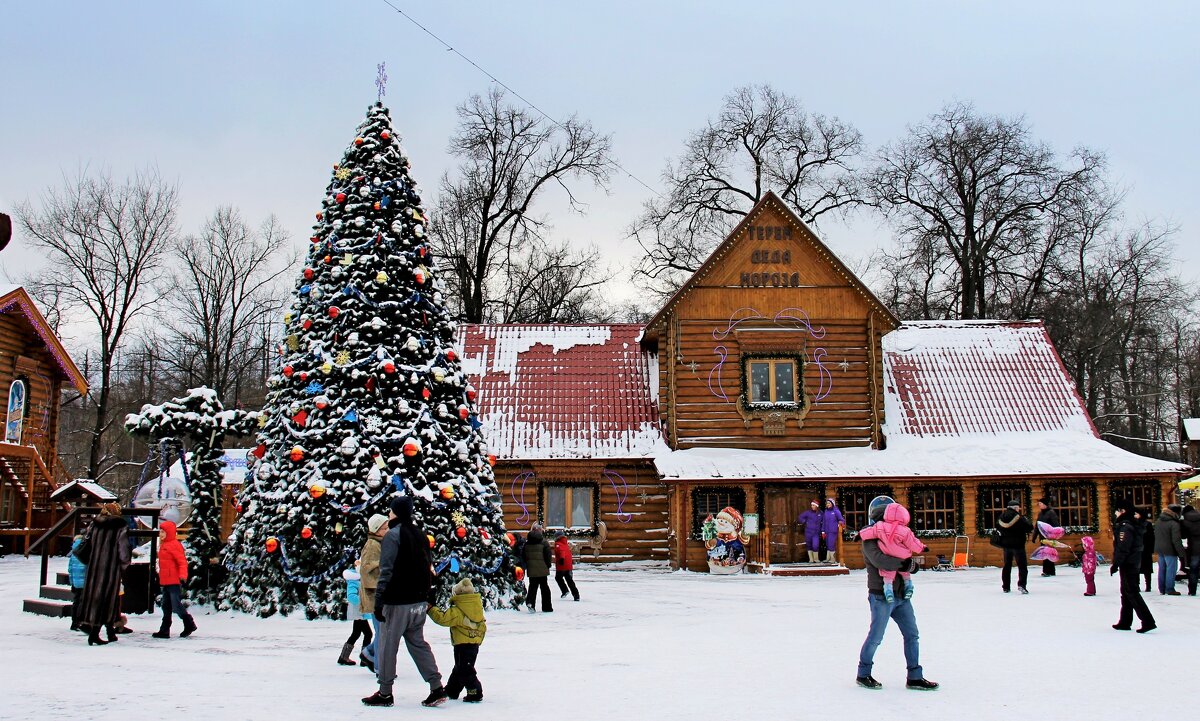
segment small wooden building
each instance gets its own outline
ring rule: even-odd
[[[50,501],[50,494],[61,484],[72,480],[57,458],[59,411],[62,393],[67,386],[79,394],[87,394],[88,384],[26,291],[19,286],[0,286],[0,411],[5,413],[4,437],[0,441],[0,543],[11,550],[20,543],[23,548],[52,525],[63,505]]]
[[[1189,418],[1181,420],[1181,444],[1184,461],[1195,467],[1200,467],[1200,418]]]
[[[866,523],[866,504],[876,495],[887,494],[911,508],[914,529],[936,555],[950,556],[957,540],[973,564],[995,564],[1001,555],[986,542],[999,512],[1014,498],[1031,514],[1035,500],[1047,496],[1058,510],[1072,545],[1084,534],[1094,534],[1100,551],[1111,552],[1110,509],[1119,496],[1156,510],[1172,499],[1179,479],[1193,472],[1189,466],[1136,456],[1101,440],[1040,322],[901,322],[776,195],[768,193],[645,327],[630,325],[560,326],[492,325],[463,327],[459,339],[492,451],[507,524],[518,531],[537,522],[601,547],[602,560],[655,559],[697,571],[708,567],[700,535],[703,518],[726,507],[757,516],[762,541],[751,545],[752,560],[777,564],[802,561],[808,549],[796,520],[812,499],[833,498],[846,516],[842,560],[853,566],[862,564],[854,532]]]

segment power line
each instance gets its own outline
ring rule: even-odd
[[[448,51],[453,53],[469,64],[491,80],[519,99],[530,108],[534,110],[558,128],[565,129],[563,124],[504,82],[457,49],[397,6],[390,0],[381,0],[386,4],[441,45]],[[611,156],[606,156],[608,161],[630,178],[655,195],[663,197],[660,193],[629,171]]]

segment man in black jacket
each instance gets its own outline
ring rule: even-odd
[[[1121,604],[1119,622],[1112,627],[1118,630],[1131,630],[1134,612],[1142,624],[1137,633],[1145,633],[1156,628],[1156,623],[1140,591],[1139,574],[1141,563],[1143,537],[1137,512],[1129,500],[1121,499],[1115,506],[1114,541],[1114,551],[1111,574],[1120,573]]]
[[[1033,530],[1033,526],[1027,518],[1020,513],[1020,500],[1012,499],[997,520],[999,537],[998,544],[1003,551],[1002,588],[1005,593],[1010,593],[1012,564],[1015,560],[1018,568],[1018,589],[1023,594],[1027,594],[1028,567],[1025,546],[1029,532]]]
[[[1197,586],[1200,579],[1200,512],[1194,506],[1184,506],[1183,511],[1181,525],[1182,534],[1188,544],[1186,548],[1188,563],[1187,568],[1189,595],[1193,596],[1197,595]]]
[[[1060,521],[1059,516],[1052,506],[1051,498],[1043,497],[1038,500],[1038,507],[1039,511],[1037,519],[1037,523],[1045,523],[1052,527],[1060,527]],[[1042,560],[1042,577],[1056,576],[1056,570],[1055,563],[1048,559]],[[1034,542],[1040,542],[1043,537],[1039,528],[1035,524],[1034,529]]]
[[[423,629],[432,595],[433,568],[427,536],[414,524],[412,498],[401,495],[392,501],[389,530],[382,540],[380,555],[380,572],[375,595],[375,617],[380,626],[376,655],[377,677],[380,690],[361,701],[367,706],[392,706],[395,701],[392,694],[399,644],[402,638],[410,655],[430,689],[430,695],[421,703],[425,706],[440,706],[448,699],[432,650],[423,637]]]
[[[874,690],[882,688],[882,684],[872,677],[874,655],[884,636],[889,618],[897,624],[902,635],[907,671],[906,687],[913,690],[936,690],[940,685],[925,678],[919,660],[919,633],[911,599],[905,599],[904,578],[898,572],[894,579],[894,601],[888,603],[883,594],[883,579],[878,569],[912,573],[920,570],[913,558],[900,559],[887,555],[880,550],[876,540],[866,540],[862,548],[867,575],[868,595],[871,617],[868,634],[861,649],[856,681],[859,686]],[[879,522],[892,499],[882,495],[871,502],[868,513],[871,524]]]

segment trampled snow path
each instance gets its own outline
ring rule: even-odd
[[[68,632],[66,621],[21,613],[21,599],[36,595],[37,561],[11,556],[0,561],[0,719],[269,719],[273,721],[391,718],[422,714],[448,719],[555,718],[588,719],[882,719],[1012,719],[1050,707],[1072,718],[1116,719],[1142,708],[1154,690],[1187,676],[1200,635],[1200,598],[1148,596],[1161,629],[1145,636],[1113,631],[1118,605],[1115,581],[1103,566],[1098,597],[1084,598],[1080,571],[1063,567],[1056,579],[1031,578],[1029,597],[1000,593],[998,568],[918,574],[916,600],[926,675],[944,685],[935,694],[905,691],[900,637],[892,625],[877,657],[875,674],[886,686],[875,693],[854,686],[856,660],[868,617],[863,572],[832,578],[716,577],[643,568],[585,568],[576,572],[583,602],[556,601],[553,615],[492,611],[478,666],[486,696],[477,708],[454,701],[437,711],[418,707],[427,690],[403,655],[394,709],[363,709],[358,700],[375,688],[369,672],[334,665],[349,624],[209,613],[194,607],[200,629],[192,639],[150,639],[158,619],[133,616],[131,626],[139,632],[111,646],[87,647],[84,635]],[[444,676],[449,674],[452,658],[447,632],[431,623],[426,627]],[[52,570],[65,568],[65,559],[54,559]]]

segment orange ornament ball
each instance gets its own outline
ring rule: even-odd
[[[301,531],[300,535],[304,539],[309,539],[312,537],[313,533],[312,529],[309,527],[304,527]]]
[[[427,535],[427,539],[429,543],[429,545],[431,549],[435,547],[435,538],[431,535]]]
[[[278,549],[279,543],[277,538],[273,537],[266,538],[266,540],[264,545],[267,552],[270,553],[274,553]]]
[[[505,532],[505,540],[508,546],[512,548],[515,544],[515,536],[510,532]]]
[[[416,439],[410,438],[403,443],[403,452],[405,456],[410,457],[416,456],[421,450],[421,445]]]
[[[494,466],[496,463],[497,459],[495,455],[490,453],[487,457],[487,458],[489,465]]]
[[[299,462],[303,460],[305,456],[305,452],[304,449],[298,446],[294,446],[289,453],[289,458],[294,462]]]
[[[454,491],[451,486],[447,486],[442,488],[440,492],[441,497],[445,499],[452,499],[454,496]]]
[[[525,575],[525,572],[523,568],[519,566],[515,568],[515,577],[517,581],[522,581]]]
[[[364,142],[364,138],[360,137],[357,137],[354,142],[355,146],[362,146]]]
[[[466,527],[458,527],[455,532],[456,538],[463,539],[467,534]]]
[[[319,484],[315,484],[309,488],[309,492],[310,496],[315,499],[321,498],[326,492],[325,487]]]

